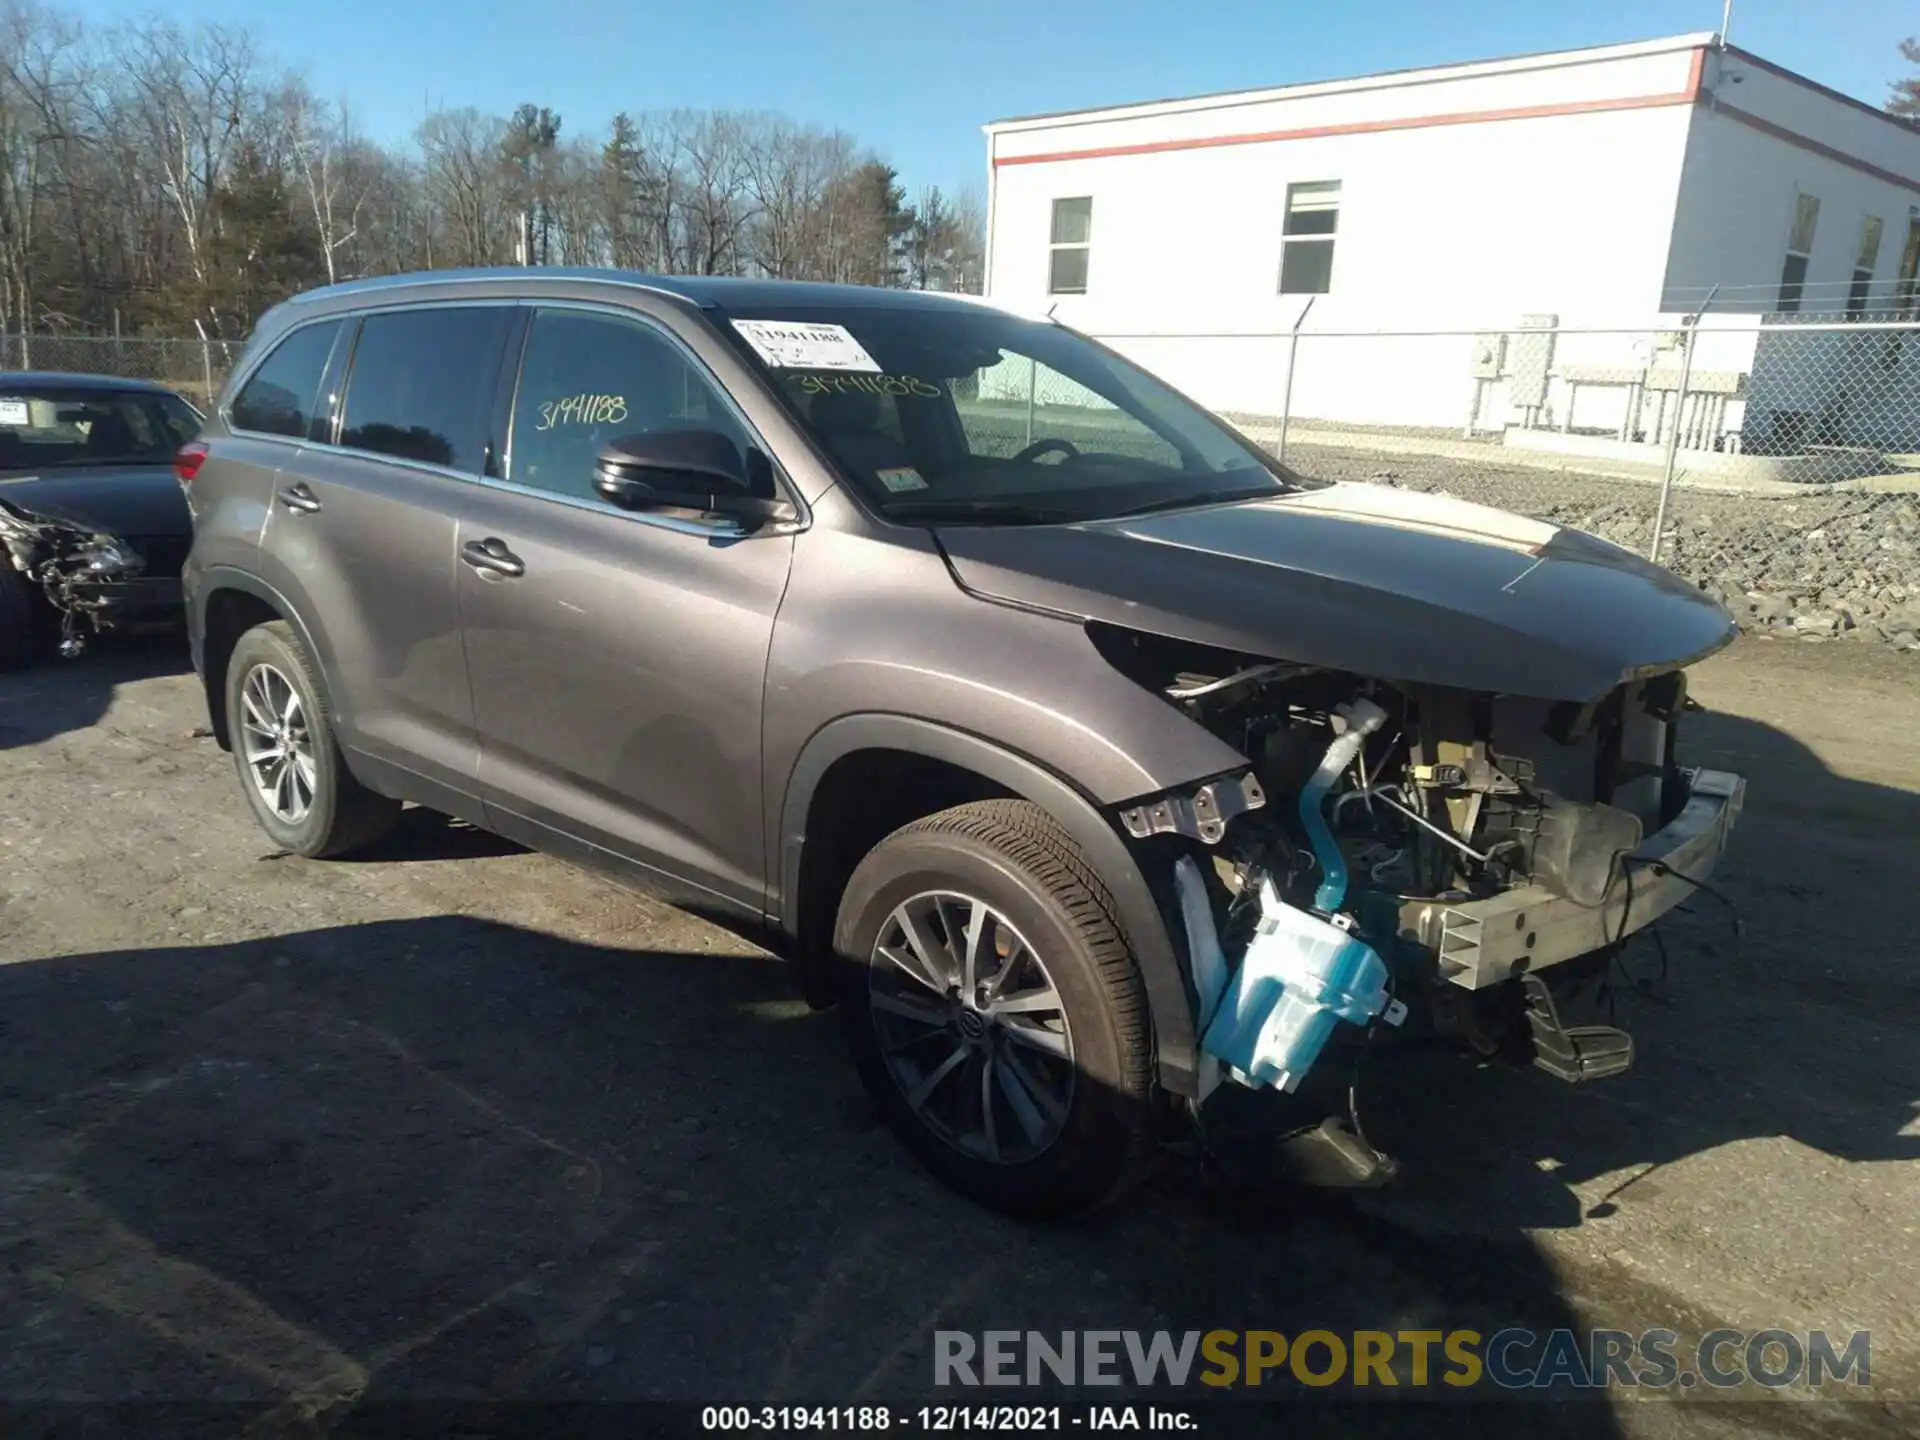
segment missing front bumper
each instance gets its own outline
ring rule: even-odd
[[[1468,990],[1478,990],[1598,951],[1650,925],[1695,892],[1689,881],[1706,879],[1720,861],[1744,801],[1745,779],[1725,771],[1697,770],[1689,775],[1689,798],[1678,817],[1639,845],[1600,905],[1586,905],[1537,885],[1519,888],[1482,900],[1452,903],[1422,899],[1409,902],[1400,909],[1400,932],[1435,951],[1441,977]]]

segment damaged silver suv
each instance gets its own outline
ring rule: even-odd
[[[995,1208],[1060,1214],[1109,1196],[1231,1090],[1309,1107],[1339,1048],[1379,1031],[1447,1037],[1582,1081],[1625,1068],[1629,1038],[1576,1020],[1567,1000],[1621,942],[1681,902],[1718,861],[1743,798],[1740,778],[1676,765],[1686,666],[1732,639],[1729,615],[1690,585],[1602,540],[1458,502],[1361,485],[1312,485],[1132,363],[1069,329],[955,297],[751,281],[520,269],[401,277],[313,291],[266,316],[201,435],[177,460],[196,526],[185,578],[192,643],[215,729],[260,825],[288,852],[333,857],[373,842],[410,801],[774,933],[815,1004],[838,1003],[863,1082],[904,1143],[945,1180]],[[1327,1104],[1312,1137],[1358,1182],[1391,1168]]]

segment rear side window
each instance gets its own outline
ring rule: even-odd
[[[305,439],[313,418],[317,394],[340,323],[336,320],[301,327],[285,337],[245,384],[229,408],[229,419],[235,429]]]
[[[364,319],[351,363],[340,444],[351,447],[476,473],[482,471],[488,418],[500,349],[513,313],[506,307],[447,307],[370,315]]]

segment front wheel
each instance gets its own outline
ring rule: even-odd
[[[841,901],[834,944],[842,962],[842,1009],[847,1038],[870,1096],[902,1141],[939,1177],[980,1203],[1011,1214],[1048,1217],[1086,1208],[1119,1192],[1143,1170],[1153,1144],[1151,1035],[1141,978],[1112,914],[1112,902],[1078,847],[1036,806],[1014,800],[962,805],[906,826],[883,841],[856,868]]]
[[[400,803],[362,787],[348,769],[334,736],[323,681],[291,626],[277,621],[254,627],[241,636],[228,662],[225,699],[229,739],[246,798],[259,824],[281,848],[295,854],[315,858],[339,856],[368,845],[389,831],[398,815]]]

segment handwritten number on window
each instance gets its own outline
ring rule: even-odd
[[[581,425],[616,424],[626,420],[628,408],[624,395],[582,393],[539,404],[537,431],[546,431],[576,424]]]

